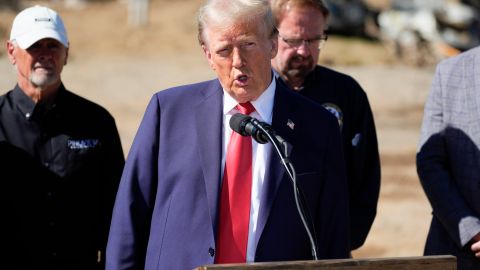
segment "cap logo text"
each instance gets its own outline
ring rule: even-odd
[[[45,21],[50,22],[51,20],[51,18],[35,18],[36,23],[37,22],[41,21]]]

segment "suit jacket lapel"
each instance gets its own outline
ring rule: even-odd
[[[202,91],[205,98],[193,109],[196,116],[196,132],[198,136],[200,161],[204,176],[205,186],[213,229],[216,233],[217,210],[219,189],[221,182],[221,162],[222,152],[223,108],[223,91],[218,81],[214,80],[204,89],[198,89]]]
[[[266,165],[265,180],[262,193],[255,238],[255,246],[256,248],[264,229],[280,184],[286,173],[286,171],[274,147],[272,145],[269,160]],[[289,117],[292,113],[291,105],[286,95],[285,91],[291,91],[280,85],[280,84],[277,80],[272,117],[272,127],[276,132],[279,135],[288,142],[293,133],[293,129],[288,126],[287,124],[291,117]],[[289,143],[287,148],[289,156],[293,147]]]

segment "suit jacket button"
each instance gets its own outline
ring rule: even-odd
[[[208,251],[211,257],[214,257],[215,253],[215,251],[211,246]]]

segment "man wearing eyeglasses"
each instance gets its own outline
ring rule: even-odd
[[[350,222],[350,249],[353,250],[363,246],[375,217],[380,185],[380,164],[375,127],[372,114],[366,94],[358,83],[349,76],[319,65],[317,61],[320,52],[327,40],[325,32],[329,11],[321,0],[271,0],[272,8],[278,30],[278,52],[271,62],[273,67],[283,82],[292,89],[309,98],[321,104],[336,116],[342,133],[349,188]]]

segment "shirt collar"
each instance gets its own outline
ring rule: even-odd
[[[46,108],[36,108],[39,107],[44,107],[42,104],[36,103],[28,96],[23,91],[18,84],[17,84],[13,90],[12,93],[12,98],[18,109],[26,118],[30,118],[35,112],[36,115],[39,111],[41,115],[42,114],[46,112]],[[61,84],[58,90],[57,96],[56,100],[54,104],[52,104],[52,107],[56,107],[56,102],[58,101],[58,97],[64,89],[64,88],[63,84]]]
[[[12,96],[13,104],[15,104],[18,109],[24,116],[28,118],[32,115],[35,108],[36,104],[30,97],[25,94],[18,84],[17,84],[13,90],[12,92]]]
[[[253,113],[260,120],[271,124],[274,99],[276,84],[275,76],[272,76],[272,81],[266,89],[255,101],[251,101],[251,103],[254,107],[256,111]],[[223,111],[224,115],[231,114],[238,112],[235,108],[238,102],[234,99],[224,90],[224,94]]]

